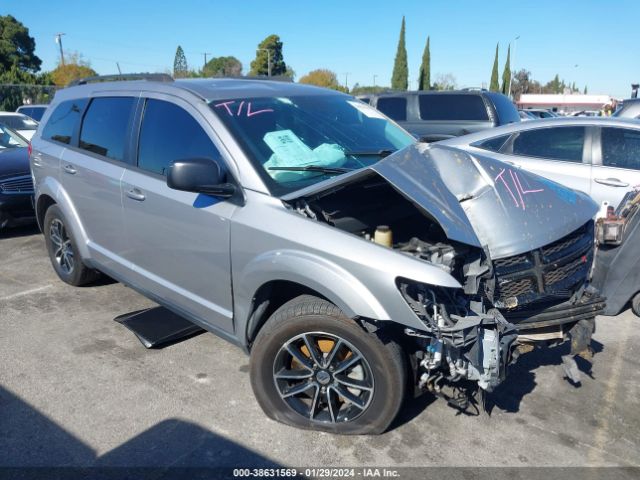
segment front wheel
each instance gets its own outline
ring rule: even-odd
[[[257,337],[251,353],[251,379],[254,392],[265,413],[274,419],[293,426],[344,434],[371,434],[385,431],[397,415],[404,398],[407,372],[402,352],[397,343],[366,331],[330,302],[310,295],[302,295],[285,304],[272,315]]]

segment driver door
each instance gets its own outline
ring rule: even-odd
[[[206,158],[223,163],[222,157],[207,132],[210,128],[196,110],[188,104],[172,97],[146,98],[142,107],[139,137],[135,166],[125,170],[122,180],[122,201],[128,244],[123,256],[132,263],[137,286],[161,303],[184,315],[191,316],[216,329],[233,332],[230,256],[230,218],[237,207],[228,201],[201,194],[172,190],[166,184],[167,170],[173,161],[190,158]]]

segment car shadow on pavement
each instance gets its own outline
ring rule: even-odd
[[[93,448],[5,388],[0,387],[0,478],[107,478],[233,478],[231,468],[283,468],[275,462],[237,443],[190,422],[175,418],[164,420],[102,455],[98,455]],[[109,428],[107,424],[103,424],[105,429]]]
[[[0,229],[0,240],[8,238],[26,237],[33,235],[40,235],[41,233],[36,223],[31,224],[18,227]]]
[[[562,345],[552,348],[538,348],[528,353],[524,354],[517,360],[516,364],[509,367],[507,381],[503,382],[492,392],[488,395],[486,407],[489,415],[495,406],[503,411],[513,413],[519,411],[521,401],[525,396],[533,391],[536,385],[536,377],[535,370],[543,366],[555,366],[558,375],[564,377],[567,382],[577,388],[582,385],[572,383],[567,379],[562,366],[562,356],[570,354],[570,344],[566,342]],[[591,367],[591,363],[577,356],[576,361],[583,377],[593,378]],[[599,342],[592,340],[591,346],[594,357],[603,350],[604,346]]]

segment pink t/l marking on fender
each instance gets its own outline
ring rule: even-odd
[[[506,169],[502,169],[500,173],[495,177],[494,181],[496,181],[500,180],[504,185],[507,189],[513,200],[516,207],[520,207],[519,206],[518,202],[511,189],[507,183],[502,177]]]
[[[514,171],[515,177],[515,178],[519,187],[523,194],[533,193],[537,193],[545,191],[543,190],[545,189],[528,190],[524,190],[521,183],[519,178],[516,171],[515,173]]]
[[[273,112],[273,109],[265,109],[253,112],[251,112],[251,102],[249,102],[247,106],[247,109],[246,116],[249,117],[263,113],[272,112]]]
[[[522,187],[518,188],[519,184],[520,183],[516,181],[513,170],[509,170],[510,175],[518,193],[522,207],[523,210],[526,210],[526,208],[524,200],[522,195],[521,188]]]
[[[234,115],[229,107],[229,105],[230,105],[236,102],[234,101],[226,101],[228,102],[224,102],[214,105],[215,108],[220,108],[218,107],[224,106],[224,107],[229,115],[232,116]]]

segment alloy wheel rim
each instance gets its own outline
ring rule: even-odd
[[[373,399],[374,389],[374,378],[368,362],[359,350],[350,342],[338,336],[324,332],[307,332],[292,338],[281,347],[275,358],[273,369],[273,376],[277,391],[284,402],[298,414],[316,423],[344,423],[354,420],[365,412]]]
[[[51,222],[49,234],[51,246],[54,253],[53,255],[56,262],[62,271],[66,274],[72,274],[75,264],[73,248],[69,237],[63,222],[59,219],[55,219]]]

